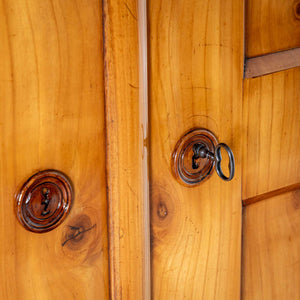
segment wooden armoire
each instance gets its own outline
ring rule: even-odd
[[[134,300],[217,299],[300,299],[300,47],[300,0],[1,0],[0,5],[0,156],[0,299],[130,299]],[[213,133],[216,142],[228,144],[234,156],[235,172],[232,181],[222,180],[214,170],[217,166],[216,152],[199,158],[192,147],[184,154],[174,155],[181,139],[194,130],[206,130]],[[212,167],[197,184],[188,184],[177,169],[177,159],[190,166],[186,176],[204,164]],[[229,157],[223,149],[220,165],[226,176]]]

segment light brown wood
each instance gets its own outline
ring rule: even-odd
[[[272,0],[246,0],[246,37],[245,41],[246,47],[246,57],[252,57],[274,52],[300,47],[300,0],[288,0],[284,1]]]
[[[245,63],[245,73],[244,78],[251,78],[265,75],[285,70],[290,68],[299,67],[300,65],[300,48],[296,48],[294,49],[288,50],[280,52],[269,54],[253,58],[247,59]]]
[[[300,236],[300,190],[295,191],[253,204],[246,207],[244,212],[243,239],[243,262],[242,299],[300,299]]]
[[[299,183],[300,179],[300,157],[299,153],[300,143],[300,114],[299,110],[300,106],[300,68],[293,69],[253,79],[245,79],[244,84],[243,115],[243,183],[242,199],[246,199],[294,184]]]
[[[105,168],[103,67],[102,48],[102,18],[100,2],[95,0],[89,1],[89,5],[84,1],[67,1],[63,0],[41,1],[8,0],[0,2],[1,59],[0,88],[0,130],[1,140],[0,153],[1,157],[0,172],[0,299],[107,299],[109,294],[107,243],[107,215]],[[75,198],[70,214],[59,227],[47,233],[38,234],[27,231],[18,222],[14,212],[14,196],[23,182],[36,172],[48,168],[60,170],[69,176],[74,186]],[[81,234],[73,227],[80,227]]]
[[[152,213],[151,217],[152,233],[152,298],[157,299],[240,299],[241,217],[241,165],[241,117],[243,62],[243,2],[234,0],[230,1],[189,1],[150,0],[148,14],[150,63],[150,82],[149,86],[151,114],[151,139],[150,143],[151,159],[151,201]],[[204,127],[215,133],[220,141],[227,143],[232,149],[235,155],[237,165],[235,178],[230,182],[224,182],[215,173],[208,181],[193,188],[185,187],[174,178],[171,169],[171,155],[178,140],[185,132],[194,127]]]
[[[150,239],[148,183],[148,158],[147,151],[148,129],[147,118],[148,114],[147,93],[146,44],[145,1],[132,0],[127,2],[106,0],[104,5],[105,69],[106,105],[107,145],[107,166],[109,206],[109,229],[110,261],[111,299],[150,299]]]

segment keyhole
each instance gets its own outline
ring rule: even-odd
[[[205,145],[200,143],[196,143],[193,147],[193,153],[194,153],[192,157],[192,168],[194,169],[198,169],[199,167],[199,165],[197,161],[200,158],[205,159],[203,158],[207,158],[211,160],[214,160],[214,153],[210,152]]]
[[[41,192],[43,197],[41,204],[44,205],[44,209],[41,214],[43,216],[44,216],[50,213],[50,210],[48,210],[48,207],[50,203],[51,199],[51,198],[49,199],[50,190],[47,188],[43,188]]]

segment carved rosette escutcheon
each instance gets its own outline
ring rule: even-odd
[[[68,178],[61,172],[54,170],[45,170],[35,174],[25,182],[16,197],[16,211],[18,219],[23,226],[28,230],[39,233],[47,232],[57,227],[66,217],[70,211],[73,195],[71,184]]]
[[[195,145],[202,145],[209,151],[213,153],[215,149],[218,144],[218,141],[216,137],[213,133],[206,129],[200,128],[194,128],[189,131],[182,136],[176,145],[172,157],[172,169],[175,176],[179,182],[187,186],[194,186],[202,182],[207,180],[212,174],[215,168],[215,162],[208,157],[204,158],[199,157],[195,157]]]

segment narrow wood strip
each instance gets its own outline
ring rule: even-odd
[[[134,0],[124,1],[103,0],[104,14],[104,41],[106,118],[107,156],[107,177],[109,208],[108,210],[110,278],[110,293],[111,299],[150,299],[150,259],[149,220],[148,169],[147,142],[148,126],[147,80],[146,51],[146,8],[145,0]]]
[[[289,192],[300,188],[300,183],[296,183],[296,184],[291,185],[275,190],[253,197],[243,200],[243,206],[245,206],[261,201],[275,196]]]
[[[270,54],[265,55],[252,58],[246,59],[245,67],[245,71],[244,78],[251,78],[265,75],[273,73],[300,66],[300,48],[296,48],[294,49],[288,50]]]
[[[149,176],[149,138],[148,119],[149,115],[148,106],[148,59],[147,26],[147,0],[138,0],[138,18],[139,40],[139,89],[140,111],[140,122],[142,126],[143,147],[142,164],[142,176],[143,206],[144,210],[143,214],[144,228],[144,268],[143,272],[144,276],[144,281],[143,300],[151,300],[151,262],[150,225],[150,207],[149,184],[150,181]]]

